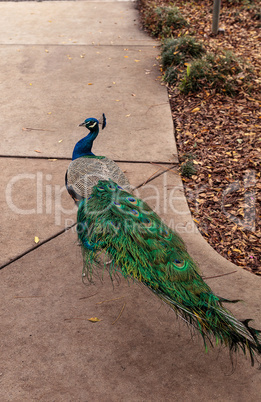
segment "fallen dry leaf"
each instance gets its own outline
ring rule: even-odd
[[[101,321],[100,319],[96,317],[91,317],[93,318],[89,318],[88,320],[93,323]]]

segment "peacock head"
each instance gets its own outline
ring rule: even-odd
[[[92,132],[93,131],[97,130],[98,126],[98,124],[100,124],[102,125],[102,129],[104,129],[106,125],[106,119],[105,114],[103,114],[101,119],[99,120],[98,120],[95,118],[88,118],[82,123],[78,125],[80,126],[84,126],[89,130]]]

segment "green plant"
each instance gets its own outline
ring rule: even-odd
[[[245,82],[249,80],[251,76],[251,72],[249,68],[244,66],[243,62],[236,57],[232,52],[222,52],[221,54],[215,55],[210,53],[206,54],[203,58],[192,61],[189,69],[181,82],[180,89],[182,93],[196,92],[200,90],[204,87],[214,88],[218,91],[224,92],[229,95],[233,95],[237,93],[242,84],[242,79],[243,77]],[[239,73],[243,73],[241,77],[238,76]]]
[[[168,37],[172,35],[174,31],[188,25],[187,21],[184,18],[177,7],[158,6],[152,5],[144,12],[144,24],[146,28],[150,31],[153,36],[157,36],[161,38]]]
[[[247,10],[249,14],[251,19],[255,21],[260,21],[261,19],[261,6],[258,4],[251,4],[245,9]],[[260,27],[260,25],[257,26]]]
[[[180,168],[181,176],[184,177],[190,178],[192,176],[196,174],[197,170],[193,163],[193,160],[189,159],[182,163],[182,164]]]
[[[166,70],[163,78],[165,82],[167,82],[172,85],[177,81],[179,77],[179,73],[177,67],[168,67],[167,70]]]
[[[168,39],[164,42],[162,50],[162,64],[164,69],[171,66],[175,65],[176,66],[189,60],[193,58],[197,58],[204,54],[205,50],[202,44],[197,42],[193,37],[189,36],[182,36],[179,38],[173,39],[175,38]]]
[[[236,6],[240,6],[238,5],[246,6],[252,3],[252,0],[226,0],[225,3],[229,4],[227,5]]]

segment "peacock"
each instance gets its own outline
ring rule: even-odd
[[[99,124],[103,130],[106,125],[106,118],[104,114],[101,119],[87,118],[80,126],[86,127],[90,132],[75,145],[70,163],[65,178],[66,188],[78,207],[77,220],[77,233],[84,260],[83,274],[91,282],[98,268],[101,254],[105,254],[110,259],[108,270],[111,276],[120,274],[125,278],[130,278],[143,284],[175,311],[177,315],[199,331],[203,339],[206,350],[208,345],[219,344],[228,346],[231,352],[236,352],[241,349],[245,354],[249,353],[252,365],[257,357],[261,352],[261,331],[249,326],[249,319],[241,321],[237,319],[223,306],[224,302],[236,302],[217,296],[203,280],[196,264],[187,252],[186,247],[180,236],[163,223],[159,216],[144,202],[132,194],[131,187],[127,178],[115,162],[104,156],[95,156],[92,152],[92,145],[99,133]]]

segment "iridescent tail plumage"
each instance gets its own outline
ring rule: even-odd
[[[103,252],[107,254],[111,261],[109,271],[111,276],[118,271],[126,278],[130,277],[144,284],[162,300],[166,303],[182,318],[198,330],[202,336],[206,347],[208,342],[227,345],[231,351],[236,352],[240,349],[245,353],[249,353],[253,365],[256,354],[261,354],[261,338],[260,331],[249,326],[249,320],[239,321],[223,306],[223,302],[231,302],[215,295],[199,274],[197,266],[187,252],[184,243],[180,237],[163,223],[159,217],[146,203],[127,192],[111,180],[103,180],[93,187],[91,196],[87,199],[82,199],[78,207],[77,227],[78,237],[81,244],[84,257],[84,274],[91,280],[99,262],[99,255]]]

